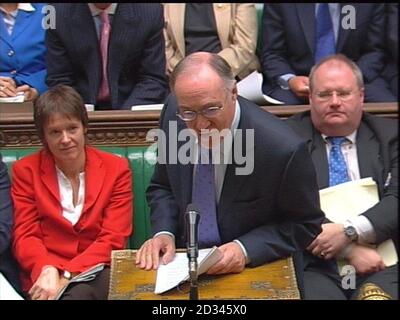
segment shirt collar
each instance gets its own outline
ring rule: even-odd
[[[98,15],[104,10],[101,10],[98,8],[92,3],[88,3],[89,8],[93,17]],[[116,8],[118,3],[113,3],[103,11],[107,12],[110,15],[114,15],[116,10]]]
[[[357,130],[354,131],[350,134],[344,137],[352,144],[355,144],[356,142],[356,138]],[[320,134],[326,143],[327,141],[328,136],[324,134]]]
[[[10,12],[10,13],[6,11],[2,8],[0,6],[0,10],[6,14],[9,15],[13,16],[14,18],[17,16],[18,12],[18,10],[20,10],[28,12],[33,12],[36,10],[32,5],[31,3],[18,3],[17,8],[15,11]]]
[[[19,3],[18,6],[18,10],[22,10],[24,11],[31,12],[35,11],[35,9],[32,5],[31,3]]]
[[[231,129],[232,132],[238,128],[241,112],[240,106],[238,101],[236,99],[235,110],[235,114],[232,122]]]

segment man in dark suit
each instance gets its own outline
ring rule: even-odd
[[[80,93],[87,104],[95,104],[97,109],[129,109],[134,105],[164,103],[167,87],[165,72],[165,47],[163,33],[164,20],[162,6],[158,4],[140,4],[91,3],[87,4],[53,4],[56,14],[56,28],[47,30],[46,36],[48,73],[46,82],[50,87],[60,83],[72,86]],[[108,47],[105,43],[104,60],[108,62],[103,66],[103,52],[100,47],[108,36],[104,35],[103,31],[109,34]],[[111,30],[106,31],[102,28],[107,24],[102,20],[103,16],[109,21]],[[100,92],[103,84],[109,90],[104,93]]]
[[[391,238],[398,249],[398,123],[393,119],[386,119],[365,113],[362,108],[364,95],[364,90],[361,71],[354,62],[342,55],[333,55],[324,59],[313,68],[310,74],[310,98],[311,110],[294,116],[287,121],[306,140],[316,169],[319,189],[334,185],[332,178],[337,174],[338,164],[333,168],[333,138],[344,138],[340,149],[344,162],[344,171],[349,181],[368,177],[372,177],[377,184],[380,199],[379,203],[364,212],[356,218],[349,219],[344,223],[333,223],[327,220],[322,226],[323,230],[308,248],[309,254],[305,254],[305,274],[304,283],[306,299],[337,299],[356,298],[361,285],[370,282],[377,285],[394,298],[398,297],[397,288],[398,284],[397,265],[386,267],[380,255],[371,245],[378,245]],[[345,258],[348,264],[354,266],[356,273],[356,288],[345,290],[342,286],[338,271],[331,268],[336,258]]]
[[[174,256],[176,247],[184,247],[187,240],[184,221],[185,211],[189,202],[200,203],[195,194],[201,163],[194,161],[184,165],[184,149],[189,142],[194,154],[212,150],[212,157],[223,154],[220,159],[232,159],[214,165],[212,169],[215,175],[206,191],[212,190],[209,211],[215,210],[214,223],[209,223],[208,228],[218,231],[219,239],[199,247],[217,245],[224,255],[207,273],[216,274],[241,272],[246,265],[253,267],[285,257],[308,246],[320,231],[321,212],[318,206],[318,192],[311,160],[305,145],[284,122],[247,100],[237,96],[236,82],[227,62],[216,54],[200,52],[188,56],[178,64],[170,78],[171,95],[167,99],[160,121],[160,127],[169,138],[166,145],[159,144],[159,155],[162,150],[169,150],[166,163],[157,162],[147,193],[150,206],[153,237],[144,243],[137,255],[137,264],[144,269],[157,268],[159,264],[159,254],[162,253],[162,261],[167,264]],[[209,212],[200,210],[199,243],[211,235],[206,232],[202,235],[201,223]],[[182,141],[183,131],[188,128],[191,135]],[[247,161],[242,161],[242,149]],[[230,136],[234,131],[236,136]]]
[[[287,104],[302,104],[307,102],[309,91],[308,75],[312,66],[316,63],[317,39],[317,23],[316,19],[320,4],[310,3],[274,3],[264,5],[263,26],[263,47],[261,60],[264,78],[263,89],[264,93]],[[384,55],[383,43],[384,39],[383,34],[385,29],[384,4],[372,3],[328,3],[329,11],[323,21],[331,17],[333,37],[333,53],[342,53],[358,64],[363,73],[365,86],[365,102],[379,102],[396,101],[396,97],[391,92],[387,83],[380,75],[384,67],[383,59]]]
[[[11,252],[11,238],[13,223],[13,208],[10,195],[10,181],[7,172],[7,168],[5,164],[2,160],[2,157],[0,153],[0,272],[11,284],[16,290],[21,291],[18,275],[18,267],[14,258]]]

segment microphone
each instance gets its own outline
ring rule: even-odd
[[[187,207],[185,216],[186,220],[187,232],[187,254],[189,266],[190,290],[190,294],[189,296],[190,300],[198,300],[198,289],[197,285],[198,273],[197,267],[198,247],[198,225],[200,218],[198,211],[193,204],[189,204]]]
[[[188,204],[186,211],[187,229],[188,240],[187,241],[187,254],[189,259],[192,258],[197,258],[198,256],[198,225],[200,217],[200,216],[197,209],[196,211],[196,207],[192,204]]]

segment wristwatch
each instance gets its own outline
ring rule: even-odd
[[[358,239],[358,234],[355,227],[353,226],[351,222],[347,220],[348,221],[345,221],[343,225],[344,225],[344,232],[347,237],[353,242],[357,241]]]
[[[72,276],[71,272],[70,272],[66,270],[65,269],[62,275],[62,277],[68,280],[71,280],[73,276]]]

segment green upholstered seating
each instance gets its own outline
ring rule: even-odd
[[[129,248],[136,249],[140,247],[144,241],[150,237],[150,223],[149,210],[145,196],[147,187],[153,172],[156,155],[155,150],[144,146],[125,147],[103,146],[98,146],[99,149],[127,158],[130,164],[131,169],[133,173],[134,212],[133,222],[134,231],[129,240]],[[16,149],[7,148],[0,151],[8,168],[11,177],[11,169],[13,162],[21,158],[38,150],[38,148],[14,148]]]

